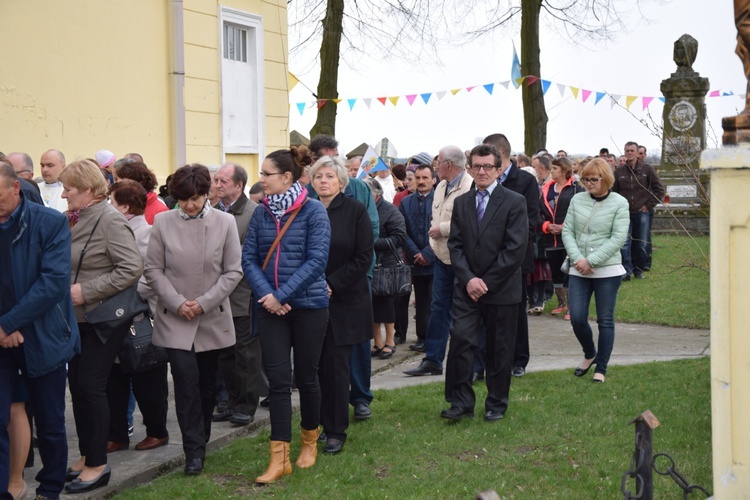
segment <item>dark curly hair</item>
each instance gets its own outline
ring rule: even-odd
[[[126,179],[130,179],[139,183],[149,192],[154,191],[158,184],[156,176],[144,163],[136,161],[127,162],[117,166],[116,171],[117,178]]]
[[[168,186],[169,191],[173,198],[177,200],[187,200],[197,195],[207,195],[211,187],[211,177],[207,167],[200,164],[186,165],[180,168],[173,174]]]

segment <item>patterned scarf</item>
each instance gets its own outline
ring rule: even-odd
[[[298,197],[302,194],[303,188],[299,182],[295,182],[288,190],[283,193],[271,195],[265,199],[268,207],[277,219],[281,219],[282,217],[296,201]]]
[[[181,207],[177,204],[177,209],[180,216],[183,220],[200,219],[205,218],[211,206],[210,202],[208,198],[206,198],[204,206],[200,213],[193,217],[184,212]]]

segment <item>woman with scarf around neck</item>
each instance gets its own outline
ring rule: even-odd
[[[326,210],[320,201],[308,198],[307,190],[299,182],[304,167],[296,160],[297,153],[294,149],[271,152],[263,162],[260,175],[265,196],[253,214],[243,247],[242,267],[253,291],[253,298],[259,305],[256,319],[263,352],[263,364],[269,383],[269,405],[271,424],[270,463],[266,472],[254,481],[259,484],[269,484],[292,472],[290,452],[292,409],[291,401],[292,373],[290,354],[294,355],[294,373],[300,397],[302,448],[295,465],[301,469],[313,466],[317,455],[317,440],[321,409],[321,397],[318,376],[319,359],[327,326],[329,297],[325,274],[331,236],[330,224]]]
[[[108,332],[97,332],[83,317],[96,308],[100,302],[115,295],[137,282],[143,272],[143,262],[127,220],[108,203],[106,182],[98,167],[88,159],[70,163],[61,173],[59,179],[63,185],[62,198],[67,199],[71,233],[71,296],[81,336],[81,353],[73,357],[69,363],[68,378],[81,457],[68,470],[67,479],[73,482],[65,488],[70,493],[87,492],[107,485],[112,474],[107,462],[107,443],[110,421],[109,407],[106,392],[106,384],[114,361],[129,330],[129,324]]]
[[[584,359],[574,371],[576,377],[583,377],[592,366],[596,365],[593,382],[604,383],[609,358],[613,348],[615,332],[614,313],[617,294],[625,270],[621,262],[620,250],[625,242],[630,222],[628,201],[620,195],[609,190],[615,182],[611,169],[605,159],[595,158],[580,170],[581,182],[588,192],[578,193],[571,200],[562,229],[562,239],[570,261],[568,293],[568,304],[573,330],[584,352]],[[598,351],[593,339],[593,333],[588,321],[589,306],[592,294],[595,298],[599,334],[598,341]]]
[[[153,345],[166,347],[174,383],[175,407],[185,455],[185,475],[196,475],[202,472],[211,429],[211,419],[215,397],[219,350],[235,344],[235,331],[228,297],[242,277],[239,237],[233,216],[212,208],[207,198],[212,183],[208,169],[204,165],[193,164],[181,167],[173,174],[168,190],[177,199],[178,209],[156,214],[148,246],[145,276],[156,298],[153,338]]]

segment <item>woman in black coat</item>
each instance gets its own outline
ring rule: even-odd
[[[377,261],[384,268],[395,267],[401,258],[403,246],[406,242],[407,235],[405,222],[403,216],[395,206],[383,198],[383,190],[378,181],[368,177],[365,181],[371,189],[376,202],[380,225],[379,237],[374,243]],[[377,356],[381,359],[389,359],[395,351],[395,296],[380,296],[372,295],[373,318],[373,331],[374,345],[372,353],[373,357]],[[386,334],[384,341],[381,334],[381,324],[385,325]]]
[[[572,163],[567,158],[563,157],[552,160],[551,175],[551,180],[542,186],[540,198],[540,229],[544,236],[546,254],[551,270],[554,289],[558,299],[558,307],[551,311],[553,315],[564,314],[566,321],[570,319],[567,303],[568,291],[568,275],[561,271],[561,266],[567,255],[562,240],[563,223],[567,213],[570,202],[574,195],[584,190],[573,178]]]
[[[331,226],[331,242],[326,270],[329,298],[329,322],[319,364],[319,378],[321,386],[321,421],[327,440],[324,450],[327,454],[340,452],[346,439],[346,432],[349,422],[349,384],[350,380],[349,363],[351,346],[369,340],[368,333],[373,321],[367,273],[373,259],[373,236],[372,227],[365,206],[358,201],[344,196],[343,192],[348,182],[348,175],[343,163],[337,158],[323,156],[311,167],[310,175],[314,189],[327,210]]]

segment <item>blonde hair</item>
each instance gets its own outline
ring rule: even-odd
[[[588,162],[579,172],[581,178],[585,177],[596,176],[602,178],[601,182],[603,187],[608,190],[614,185],[614,177],[610,167],[606,160],[598,157]]]
[[[343,192],[349,182],[349,177],[343,161],[339,157],[321,156],[310,168],[309,174],[312,183],[318,170],[323,167],[331,167],[337,175],[338,178],[341,184],[341,191]]]
[[[106,197],[107,193],[107,187],[105,178],[103,172],[96,164],[89,160],[77,160],[69,164],[64,168],[59,177],[59,181],[68,186],[74,187],[79,191],[84,191],[91,190],[93,197]]]

